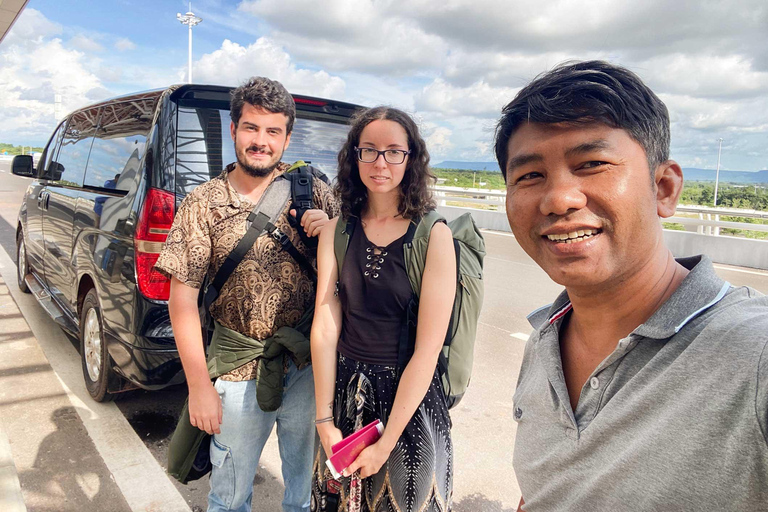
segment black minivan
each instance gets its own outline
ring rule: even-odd
[[[182,198],[198,185],[218,175],[227,164],[236,160],[230,134],[229,104],[231,87],[184,85],[124,96],[76,110],[64,119],[52,135],[35,169],[31,157],[16,157],[12,173],[33,178],[20,208],[17,227],[18,285],[23,291],[32,292],[50,315],[65,331],[79,339],[84,379],[91,396],[98,401],[110,400],[123,391],[137,387],[152,390],[183,382],[184,377],[171,328],[167,304],[171,282],[153,268]],[[347,135],[349,118],[360,106],[294,94],[297,112],[291,143],[282,160],[289,163],[301,159],[310,162],[331,177],[336,175],[336,155]]]

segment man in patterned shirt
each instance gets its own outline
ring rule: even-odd
[[[289,167],[280,160],[288,146],[295,117],[294,100],[280,83],[256,76],[232,92],[230,129],[238,162],[228,166],[220,176],[196,188],[183,200],[156,267],[172,277],[169,308],[176,341],[188,382],[190,423],[214,436],[211,443],[212,472],[208,511],[249,511],[253,492],[253,482],[263,448],[276,422],[285,489],[283,510],[293,512],[309,510],[315,406],[312,368],[307,359],[288,352],[283,358],[282,402],[276,411],[264,412],[257,401],[257,381],[262,378],[258,357],[243,361],[230,355],[219,359],[231,364],[212,386],[204,350],[197,303],[198,293],[206,275],[211,279],[248,228],[247,218],[271,182]],[[272,338],[280,328],[295,328],[314,304],[315,288],[310,276],[271,236],[260,236],[221,290],[209,313],[221,328],[251,341]],[[316,178],[313,192],[316,209],[305,212],[299,229],[289,224],[289,204],[274,224],[288,236],[299,251],[314,263],[314,259],[296,231],[303,228],[309,236],[317,236],[330,217],[338,216],[338,206],[329,187]],[[244,363],[232,369],[231,359]]]

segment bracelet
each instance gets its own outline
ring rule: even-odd
[[[333,417],[331,416],[328,417],[316,420],[315,421],[315,425],[317,425],[319,424],[333,421]]]

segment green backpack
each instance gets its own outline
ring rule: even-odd
[[[482,277],[483,259],[485,255],[485,243],[470,214],[466,213],[447,224],[452,232],[457,265],[457,283],[452,314],[438,363],[448,407],[452,408],[460,401],[466,391],[470,381],[477,324],[482,304],[484,292]],[[404,240],[404,261],[413,292],[412,298],[403,321],[399,343],[398,365],[403,369],[413,353],[418,313],[418,303],[430,234],[435,222],[445,222],[445,218],[433,210],[417,222],[412,221]],[[337,221],[334,242],[334,249],[340,277],[349,241],[358,222],[356,216]]]

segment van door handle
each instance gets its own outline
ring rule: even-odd
[[[47,210],[48,208],[50,193],[47,191],[41,191],[39,195],[38,196],[38,204],[39,208],[43,210]]]

